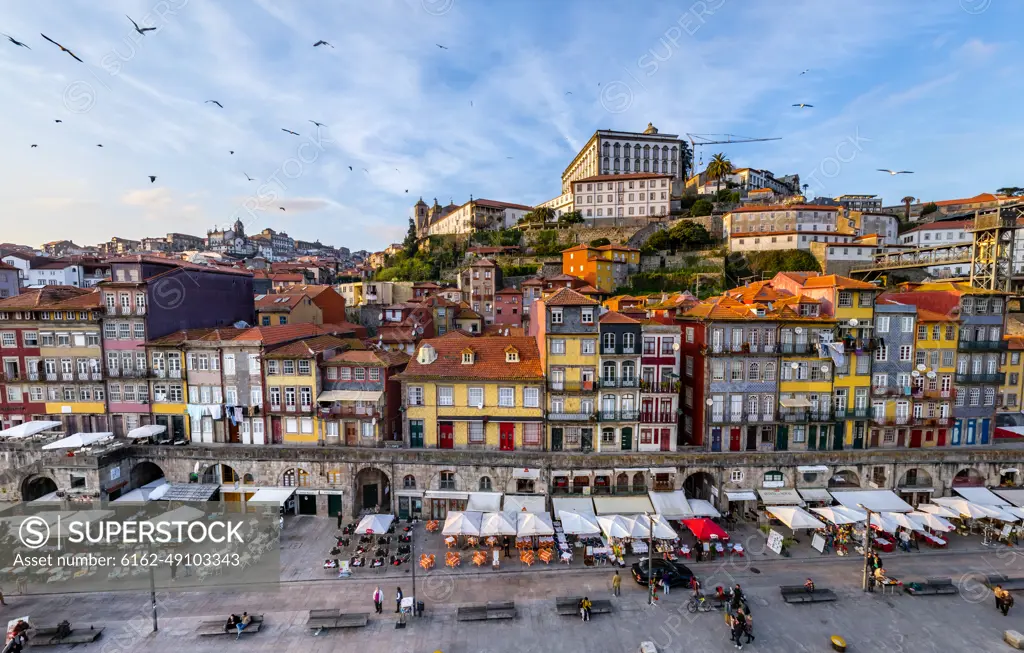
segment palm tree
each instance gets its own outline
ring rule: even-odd
[[[721,190],[721,182],[723,178],[732,173],[733,166],[730,160],[722,153],[714,154],[706,170],[707,176],[716,180],[716,191]]]
[[[910,221],[911,207],[910,209],[911,204],[915,202],[915,198],[911,196],[904,196],[900,201],[904,204],[905,208],[905,220],[909,222]]]
[[[809,184],[805,183],[802,185],[803,193],[805,201],[807,200],[807,189],[809,188]]]

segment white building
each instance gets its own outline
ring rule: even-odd
[[[811,243],[838,244],[853,243],[855,239],[854,235],[824,232],[817,233],[804,231],[787,230],[785,231],[775,231],[736,233],[731,234],[729,241],[730,251],[790,250],[795,249],[810,251]]]
[[[471,200],[449,212],[439,216],[427,226],[429,235],[469,234],[479,231],[490,231],[504,229],[513,226],[527,213],[534,209],[529,206],[484,199]]]
[[[741,207],[726,214],[723,218],[723,238],[730,238],[730,234],[747,234],[755,232],[838,232],[837,223],[838,207],[800,204],[791,205],[754,205]]]
[[[671,200],[671,175],[647,173],[632,173],[615,175],[598,175],[577,180],[574,184],[574,206],[588,221],[600,218],[617,218],[663,216],[668,216]]]
[[[969,229],[971,222],[966,220],[951,220],[953,221],[935,222],[920,225],[909,230],[900,235],[899,240],[900,244],[911,247],[930,247],[958,243],[972,243],[973,237]]]
[[[846,194],[833,198],[839,205],[849,210],[874,211],[881,211],[882,207],[882,199],[876,195],[860,194]]]
[[[737,168],[720,180],[710,178],[705,170],[687,180],[686,187],[694,190],[700,195],[713,195],[720,189],[732,188],[743,193],[753,191],[767,189],[780,196],[791,196],[798,193],[799,189],[792,186],[790,182],[775,177],[771,171],[752,168]],[[800,181],[796,175],[785,178]]]
[[[84,262],[77,260],[65,260],[34,256],[20,252],[10,252],[2,261],[16,268],[23,287],[34,288],[51,285],[82,287],[91,287],[106,279],[105,271],[109,271],[109,266],[94,262]]]

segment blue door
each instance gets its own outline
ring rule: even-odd
[[[717,452],[721,451],[722,443],[722,432],[721,428],[713,428],[711,431],[711,450]]]
[[[981,444],[988,444],[989,440],[990,419],[983,419],[981,422]]]
[[[962,420],[955,420],[953,427],[951,441],[951,445],[961,445],[961,440]]]
[[[965,444],[970,445],[975,444],[976,438],[976,419],[968,419],[967,422],[967,433],[966,440]]]

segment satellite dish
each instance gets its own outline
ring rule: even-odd
[[[918,364],[916,367],[917,371],[922,372],[926,370],[927,368],[928,367],[924,364]]]
[[[706,401],[706,405],[710,407],[710,405],[711,407],[714,403],[713,399],[709,398]]]
[[[794,370],[799,368],[799,364],[795,362],[791,363],[791,368],[794,369]]]
[[[935,371],[928,371],[926,374],[927,378],[931,379],[935,379],[937,375]]]
[[[921,374],[919,371],[915,370],[914,369],[911,373],[911,376],[915,378],[917,378],[921,376]]]
[[[851,318],[848,323],[851,327],[855,327],[859,325],[859,320],[855,318]]]
[[[823,364],[822,366],[821,364],[820,370],[825,373],[826,373],[829,371],[829,367],[827,364]]]
[[[680,350],[680,345],[678,342],[674,342],[672,346],[673,351],[679,352],[678,351]]]
[[[378,320],[383,321],[384,317],[384,314],[385,313],[381,312],[378,317]]]
[[[794,328],[794,332],[797,334],[799,334],[803,332],[803,328],[798,326]]]

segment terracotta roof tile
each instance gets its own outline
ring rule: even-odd
[[[296,356],[311,357],[316,354],[331,349],[346,346],[349,341],[332,335],[320,335],[287,344],[266,353],[266,357],[271,358],[279,358],[291,356]]]
[[[47,286],[37,289],[23,289],[20,294],[0,300],[0,310],[22,310],[26,309],[37,310],[97,309],[102,306],[101,293],[96,289],[86,289],[70,286]]]
[[[622,313],[615,311],[608,311],[600,316],[599,321],[601,323],[614,324],[639,324],[639,321],[622,314]]]
[[[545,300],[546,306],[597,306],[598,302],[569,288],[561,288]]]
[[[281,311],[290,312],[307,296],[303,293],[284,293],[278,294],[257,295],[255,301],[256,310],[260,312],[276,311]]]
[[[877,290],[880,288],[873,284],[838,275],[833,274],[810,277],[802,284],[804,288],[826,288],[835,287],[846,290]]]
[[[429,345],[435,349],[438,358],[431,364],[422,364],[415,358],[411,358],[405,371],[398,377],[404,380],[411,380],[432,378],[524,381],[541,382],[544,377],[537,344],[533,337],[487,337],[463,339],[453,338],[437,338],[422,342],[420,348]],[[506,363],[506,350],[510,345],[518,351],[519,363]],[[468,347],[474,352],[476,361],[472,364],[462,364],[462,352]]]

